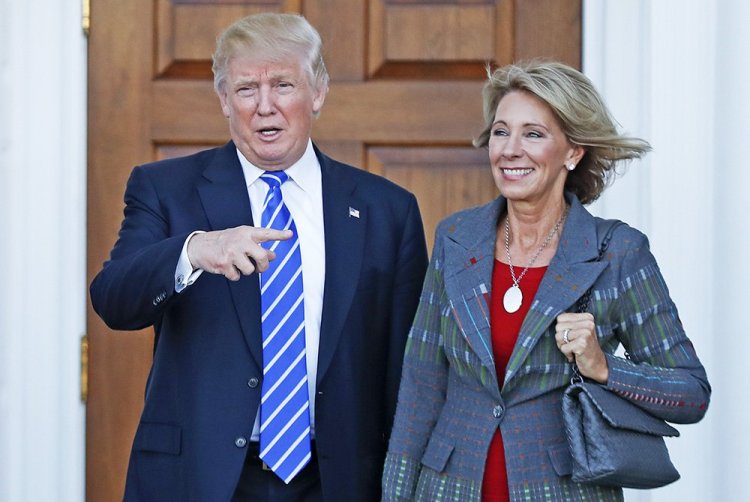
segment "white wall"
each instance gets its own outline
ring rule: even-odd
[[[85,61],[86,49],[80,26],[80,2],[45,0],[0,0],[0,230],[0,385],[0,500],[10,502],[83,501],[84,409],[78,396],[78,343],[85,327],[85,127],[86,99]]]
[[[686,329],[706,367],[714,390],[711,406],[705,420],[696,425],[679,427],[683,437],[669,442],[672,457],[683,479],[665,488],[646,492],[628,491],[626,501],[747,501],[746,477],[750,474],[750,438],[746,424],[750,423],[750,373],[742,370],[747,363],[746,339],[740,318],[746,306],[745,290],[750,279],[747,248],[750,243],[747,194],[750,178],[744,153],[750,128],[750,70],[747,64],[747,50],[750,46],[750,3],[742,0],[584,0],[584,71],[595,81],[625,131],[649,139],[655,151],[636,164],[593,207],[595,213],[625,220],[648,233],[653,251],[659,262]]]
[[[731,0],[584,0],[584,69],[598,85],[625,130],[650,140],[655,150],[635,166],[594,205],[594,211],[605,216],[618,217],[647,232],[684,324],[707,368],[715,393],[707,418],[697,425],[680,427],[683,436],[669,445],[683,480],[656,491],[628,492],[627,501],[744,501],[745,478],[750,474],[750,444],[746,424],[750,422],[750,372],[745,371],[745,336],[740,318],[746,306],[745,286],[750,277],[747,249],[750,237],[746,187],[750,187],[750,169],[745,164],[746,137],[750,131],[750,69],[745,62],[750,44],[750,1]],[[83,501],[84,410],[78,398],[78,341],[85,328],[85,41],[80,30],[80,2],[56,0],[0,0],[0,229],[0,265],[3,271],[0,283],[0,500],[10,502]]]

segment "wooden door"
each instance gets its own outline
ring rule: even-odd
[[[328,155],[390,178],[418,195],[429,245],[438,220],[453,211],[490,200],[496,192],[487,167],[486,151],[471,148],[471,139],[481,130],[481,90],[486,62],[497,64],[538,56],[558,59],[580,67],[581,0],[198,0],[91,0],[91,30],[89,46],[89,91],[88,280],[97,272],[115,241],[122,215],[122,196],[127,176],[134,165],[165,157],[181,155],[227,142],[229,132],[212,87],[210,58],[217,33],[239,17],[263,11],[300,12],[322,33],[326,61],[332,80],[324,109],[314,128],[314,139]],[[87,499],[95,502],[121,499],[130,445],[142,407],[144,383],[151,363],[152,332],[110,332],[89,308],[89,393],[87,409]]]

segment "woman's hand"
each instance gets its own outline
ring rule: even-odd
[[[565,355],[569,362],[575,362],[581,375],[603,384],[608,381],[608,366],[606,358],[598,342],[593,315],[589,313],[563,313],[557,317],[555,338],[559,350]]]

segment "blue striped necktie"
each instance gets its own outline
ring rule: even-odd
[[[260,274],[264,373],[261,396],[260,443],[260,458],[287,484],[310,461],[311,453],[309,404],[306,363],[303,288],[301,255],[296,227],[290,213],[282,199],[281,186],[289,177],[282,171],[269,171],[260,176],[269,186],[262,213],[261,226],[281,230],[292,229],[293,237],[288,240],[261,243],[263,247],[273,249],[277,258],[270,262],[269,269]]]

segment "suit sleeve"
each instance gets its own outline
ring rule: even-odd
[[[617,334],[628,354],[629,359],[607,354],[609,369],[608,387],[656,416],[673,423],[695,423],[705,415],[709,402],[711,390],[706,373],[691,342],[686,336],[675,305],[670,296],[663,277],[649,248],[647,238],[638,231],[636,236],[628,241],[630,245],[626,251],[622,263],[616,306]]]
[[[385,463],[383,478],[383,501],[408,501],[413,499],[420,470],[420,462],[430,436],[445,402],[448,377],[448,363],[444,353],[441,332],[442,314],[447,307],[447,298],[443,281],[443,251],[440,238],[436,237],[432,258],[426,275],[415,318],[409,334],[403,360],[403,369],[394,424]]]
[[[385,398],[386,422],[384,430],[391,431],[393,418],[395,413],[398,390],[401,378],[404,349],[409,331],[413,321],[426,271],[428,258],[421,216],[416,199],[412,194],[410,199],[403,232],[394,269],[394,283],[391,300],[390,334]]]
[[[117,241],[108,260],[92,282],[90,292],[93,308],[110,328],[121,330],[141,329],[157,322],[165,309],[175,295],[174,286],[174,274],[183,244],[188,234],[171,236],[167,215],[161,206],[159,196],[145,169],[141,167],[133,170],[126,187],[124,217]]]

